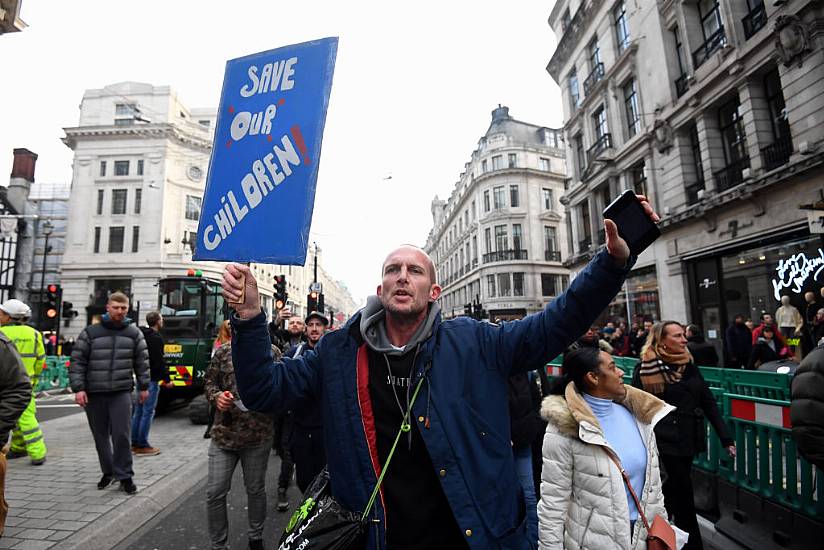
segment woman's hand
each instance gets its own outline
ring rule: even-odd
[[[733,443],[733,445],[728,446],[725,448],[730,458],[735,458],[736,456],[736,447]]]

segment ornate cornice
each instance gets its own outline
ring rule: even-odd
[[[80,140],[87,139],[122,139],[126,138],[149,139],[160,138],[171,139],[181,143],[204,149],[208,151],[212,148],[212,141],[205,138],[186,131],[175,125],[166,123],[144,124],[128,126],[115,126],[111,125],[97,126],[84,126],[63,128],[66,135],[62,140],[64,144],[73,149]]]
[[[585,0],[579,7],[572,19],[569,26],[562,36],[555,51],[552,56],[546,68],[547,71],[557,83],[559,82],[560,72],[561,68],[566,64],[579,41],[588,28],[595,20],[594,15],[600,7],[604,0]]]

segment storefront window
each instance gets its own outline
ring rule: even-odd
[[[621,319],[630,320],[630,324],[635,323],[641,324],[645,321],[660,321],[660,311],[659,292],[655,266],[650,266],[632,271],[627,278],[625,285],[608,308],[609,320]]]

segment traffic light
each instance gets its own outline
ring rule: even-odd
[[[324,299],[324,294],[321,292],[318,297],[317,307],[317,311],[321,313],[324,313],[325,306]]]
[[[44,310],[46,321],[56,320],[59,314],[62,289],[59,284],[48,284],[47,289],[46,298]]]
[[[62,304],[62,318],[67,319],[71,319],[79,315],[79,312],[73,309],[73,302],[63,301]]]
[[[283,309],[286,304],[288,296],[286,289],[286,276],[282,274],[275,276],[274,292],[275,308],[278,310]]]
[[[320,295],[317,291],[311,291],[307,296],[307,312],[317,311],[318,305],[318,299]]]

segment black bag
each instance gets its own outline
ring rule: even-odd
[[[326,466],[311,483],[304,495],[304,501],[292,516],[280,539],[278,550],[353,550],[365,548],[368,517],[377,495],[400,437],[411,429],[409,422],[412,406],[420,390],[424,378],[420,377],[414,393],[405,412],[401,425],[374,489],[363,513],[361,514],[350,511],[335,500],[331,494],[328,470]]]

